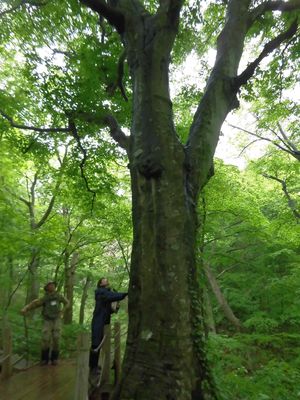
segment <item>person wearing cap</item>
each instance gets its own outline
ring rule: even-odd
[[[29,311],[42,306],[43,327],[42,332],[41,365],[47,365],[50,359],[52,365],[57,365],[57,362],[59,354],[59,343],[61,328],[61,318],[65,309],[69,306],[69,302],[66,298],[56,291],[56,283],[52,281],[44,285],[45,294],[43,297],[34,300],[28,304],[21,310],[21,314],[25,315]],[[65,307],[61,310],[61,303]],[[52,341],[51,355],[50,352],[50,347]]]
[[[120,301],[124,299],[128,294],[127,292],[125,293],[116,292],[110,289],[109,282],[107,278],[102,278],[98,281],[97,288],[95,291],[95,306],[93,314],[92,323],[92,330],[91,347],[89,361],[89,365],[91,373],[97,373],[99,356],[101,344],[104,336],[104,326],[110,324],[111,314],[117,311],[112,307],[112,303]]]

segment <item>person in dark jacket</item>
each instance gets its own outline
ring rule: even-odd
[[[112,308],[112,303],[117,302],[122,300],[126,297],[128,293],[121,293],[113,291],[109,287],[109,283],[107,278],[102,278],[98,281],[97,288],[95,291],[95,306],[93,314],[92,323],[92,335],[90,355],[89,362],[89,366],[91,370],[97,370],[98,366],[98,362],[101,344],[104,337],[104,326],[110,324],[111,314],[114,312]]]
[[[57,365],[57,362],[59,354],[59,342],[61,330],[61,318],[65,310],[69,305],[69,301],[63,296],[56,291],[56,283],[52,281],[44,285],[45,294],[42,298],[36,299],[24,307],[21,312],[24,316],[29,311],[42,306],[43,327],[42,333],[41,365],[48,365],[50,355],[51,365]],[[51,342],[52,342],[52,348],[51,355],[49,354]],[[61,304],[64,304],[64,309],[61,311]]]

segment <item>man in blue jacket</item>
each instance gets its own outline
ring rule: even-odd
[[[95,306],[93,314],[92,323],[92,339],[89,362],[89,366],[92,372],[98,369],[98,362],[101,345],[104,335],[104,326],[110,323],[111,314],[115,311],[112,310],[112,303],[117,302],[125,298],[128,293],[120,293],[112,291],[109,287],[109,283],[107,278],[102,278],[98,281],[97,288],[95,291]]]

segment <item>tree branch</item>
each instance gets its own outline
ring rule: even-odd
[[[47,220],[53,208],[56,196],[57,195],[53,195],[50,201],[46,211],[45,212],[39,222],[35,224],[34,228],[37,229],[41,227]]]
[[[29,189],[28,183],[28,179],[26,176],[27,180],[27,191],[29,199],[29,200],[24,199],[23,197],[19,196],[18,199],[27,205],[29,213],[30,225],[31,229],[35,229],[35,214],[34,210],[35,200],[35,194],[34,192],[38,177],[38,172],[36,172],[34,176],[34,178]]]
[[[35,202],[35,188],[37,183],[38,177],[38,172],[36,172],[34,176],[34,178],[32,184],[30,188],[31,203],[34,208]]]
[[[240,152],[238,156],[239,157],[242,155],[245,150],[253,144],[261,140],[264,140],[260,138],[261,139],[256,139],[252,141],[245,146],[243,148]]]
[[[69,112],[69,117],[72,121],[74,117],[86,122],[90,123],[94,123],[101,126],[105,125],[109,127],[111,136],[120,146],[128,152],[129,150],[129,143],[130,137],[125,134],[121,129],[118,124],[117,120],[113,116],[108,114],[106,115],[101,114],[99,115],[91,113],[78,111],[74,112]],[[76,126],[73,130],[73,135],[76,139]],[[77,136],[77,143],[78,141],[78,134]],[[75,132],[75,137],[74,135]]]
[[[233,109],[238,107],[237,93],[241,86],[247,83],[254,73],[261,60],[268,55],[285,41],[291,38],[296,33],[298,26],[296,19],[288,29],[266,44],[258,58],[251,63],[240,76],[236,76],[243,51],[245,38],[249,28],[250,8],[251,0],[229,0],[228,4],[225,24],[218,38],[216,60],[203,95],[196,112],[190,130],[188,140],[186,145],[187,187],[193,202],[195,203],[200,189],[208,180],[210,168],[213,162],[213,157],[219,137],[221,127],[228,113]],[[276,3],[278,8],[280,3]]]
[[[81,175],[85,183],[88,192],[89,192],[93,194],[92,203],[92,207],[91,209],[93,210],[94,201],[96,196],[96,192],[90,188],[89,184],[84,172],[84,169],[87,158],[87,153],[86,149],[82,146],[81,140],[78,133],[77,128],[73,120],[70,117],[69,122],[69,128],[71,132],[77,143],[78,147],[82,153],[83,157],[80,163],[80,167]]]
[[[16,195],[15,193],[11,191],[9,187],[3,186],[4,190],[7,192],[15,198],[19,200],[25,204],[29,209],[31,204],[30,201],[25,199],[24,197]]]
[[[295,202],[291,197],[289,193],[287,188],[286,181],[278,178],[274,176],[266,174],[261,174],[266,178],[274,180],[280,183],[283,191],[288,201],[288,205],[297,221],[298,224],[300,221],[300,212],[297,210]]]
[[[294,143],[288,138],[280,124],[279,122],[277,125],[281,134],[283,138],[284,142],[291,150],[292,155],[299,161],[300,161],[300,152]]]
[[[204,262],[204,270],[209,283],[213,292],[214,293],[219,304],[228,320],[234,325],[238,332],[242,329],[242,325],[240,321],[235,315],[232,310],[220,287],[214,274],[209,264],[210,263]]]
[[[105,0],[80,0],[80,2],[87,6],[94,11],[96,11],[98,14],[103,16],[109,23],[111,25],[115,27],[117,31],[120,35],[124,33],[125,27],[125,18],[123,13],[119,10],[115,8],[114,8],[106,3]]]
[[[159,3],[160,3],[159,7],[157,11],[157,15],[160,15],[165,14],[170,24],[176,28],[178,27],[179,19],[180,12],[183,5],[183,0],[160,0]]]
[[[236,126],[232,124],[228,123],[229,126],[236,129],[240,130],[246,133],[256,137],[259,139],[267,141],[273,144],[282,150],[288,152],[289,154],[289,151],[278,144],[271,139],[268,138],[257,134],[241,127]]]
[[[252,24],[255,20],[266,12],[269,11],[277,11],[286,12],[295,10],[300,8],[300,0],[291,0],[287,2],[282,0],[278,0],[280,1],[267,1],[259,5],[251,12],[250,17],[250,24]]]
[[[121,129],[118,124],[118,123],[115,118],[111,115],[106,115],[108,116],[104,117],[104,122],[109,126],[110,130],[111,137],[124,149],[128,152],[129,150],[129,137],[125,135],[125,134]]]
[[[226,21],[221,33],[218,38],[217,45],[217,57],[202,98],[195,114],[193,122],[191,126],[186,148],[189,189],[195,202],[200,188],[208,181],[209,171],[213,163],[213,157],[219,137],[221,127],[228,113],[239,105],[236,95],[238,89],[235,84],[235,79],[242,54],[244,46],[244,42],[247,32],[247,28],[249,13],[250,0],[232,0],[228,2]]]
[[[41,128],[30,126],[20,124],[16,123],[13,119],[1,110],[0,111],[0,115],[1,115],[9,122],[11,126],[20,129],[27,130],[31,130],[39,132],[70,132],[70,129],[68,128]]]
[[[285,41],[293,36],[297,31],[298,23],[296,18],[287,31],[281,33],[265,45],[263,50],[257,58],[251,63],[248,66],[236,79],[236,84],[238,88],[243,85],[247,83],[247,82],[253,75],[257,67],[262,60],[277,48]]]
[[[28,269],[26,269],[24,274],[21,277],[16,286],[14,290],[9,294],[7,303],[4,309],[6,313],[11,303],[12,299],[16,292],[19,288],[22,283],[28,272]]]
[[[281,143],[285,146],[286,146],[286,148],[292,152],[293,149],[289,146],[289,145],[275,130],[270,127],[267,128],[276,136],[276,137],[279,141]]]
[[[22,197],[23,196],[18,196],[17,198],[21,201],[28,207],[30,207],[30,202]],[[11,194],[15,196],[15,194],[11,192],[11,191],[6,188],[7,191]]]
[[[3,15],[11,13],[17,10],[22,6],[26,4],[37,7],[42,6],[47,4],[47,1],[43,2],[38,2],[27,0],[21,0],[19,3],[9,9],[5,10],[1,12],[0,13],[0,17],[5,16]]]
[[[297,156],[297,151],[295,151],[288,146],[288,144],[280,138],[278,136],[272,129],[272,131],[278,138],[286,147],[286,148],[277,143],[273,140],[263,136],[257,134],[241,127],[236,126],[232,124],[228,123],[229,126],[242,131],[253,136],[258,138],[260,140],[264,140],[269,142],[281,150],[291,155],[298,160],[300,160],[300,154],[299,150]],[[240,154],[241,155],[242,153],[249,145],[254,143],[256,141],[254,141],[250,143],[250,144],[246,146]]]
[[[128,257],[126,256],[124,248],[120,240],[117,237],[116,241],[117,240],[118,245],[121,250],[122,255],[125,265],[125,267],[129,277],[130,277],[130,268],[128,260]]]
[[[40,221],[35,224],[34,227],[36,229],[40,228],[47,220],[53,208],[57,193],[60,187],[62,178],[64,164],[66,159],[68,149],[67,146],[65,149],[65,153],[63,158],[62,163],[60,170],[53,193],[53,195],[45,212],[41,218]]]
[[[107,89],[107,90],[110,94],[114,94],[115,91],[118,86],[120,90],[122,95],[122,96],[127,103],[128,101],[128,97],[127,97],[123,83],[124,69],[124,63],[126,59],[126,49],[124,49],[119,58],[117,72],[118,70],[117,80],[116,82],[111,84]]]

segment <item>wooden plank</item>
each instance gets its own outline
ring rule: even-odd
[[[100,361],[101,371],[100,386],[102,387],[110,383],[111,360],[111,326],[109,325],[105,325],[105,326],[104,332],[105,338],[100,354]]]
[[[116,385],[120,382],[121,368],[121,326],[119,322],[115,322],[114,325],[114,362],[115,376],[115,380],[114,384]]]
[[[74,361],[60,361],[59,366],[54,366],[50,365],[41,367],[42,366],[36,366],[31,368],[26,371],[20,372],[11,376],[8,380],[0,382],[0,399],[7,400],[55,400],[74,400],[74,390],[76,370]]]
[[[2,371],[1,376],[3,380],[4,380],[8,379],[12,374],[12,335],[11,328],[6,317],[3,320],[3,350]]]
[[[78,354],[76,372],[76,374],[74,400],[86,400],[88,396],[88,386],[89,364],[89,339],[90,335],[87,331],[79,334],[78,341]]]

